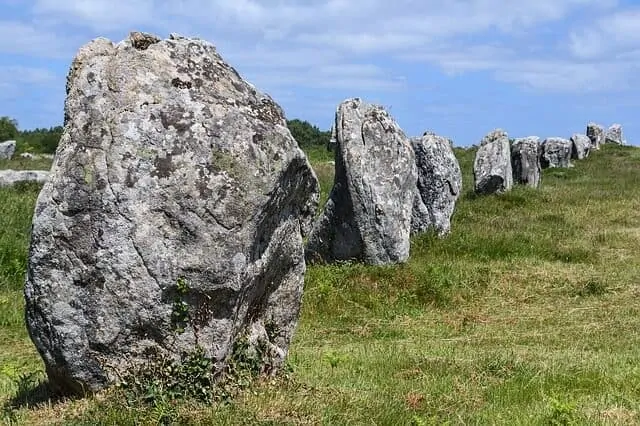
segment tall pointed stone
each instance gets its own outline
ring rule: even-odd
[[[323,213],[316,223],[307,247],[307,255],[309,260],[330,262],[344,260],[352,260],[376,265],[405,262],[409,257],[412,205],[415,192],[417,176],[414,152],[408,139],[394,119],[380,106],[369,104],[358,98],[344,100],[338,107],[335,118],[336,145],[335,150],[335,177],[333,187]]]

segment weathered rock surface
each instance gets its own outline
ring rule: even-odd
[[[522,184],[531,187],[536,188],[540,186],[541,176],[540,151],[540,138],[536,136],[530,136],[528,137],[515,139],[511,147],[511,158],[513,174],[513,178],[516,183]]]
[[[48,171],[38,170],[0,170],[0,187],[9,186],[25,182],[34,182],[40,184],[46,183],[49,173]]]
[[[573,167],[571,160],[573,143],[568,139],[557,137],[549,137],[544,140],[541,145],[541,164],[542,168],[564,168]]]
[[[242,79],[206,41],[175,36],[165,40],[134,32],[130,38],[115,45],[102,37],[80,48],[68,74],[64,132],[47,182],[40,193],[35,210],[25,291],[27,323],[30,335],[43,358],[51,384],[64,394],[96,391],[112,383],[121,372],[154,354],[180,361],[180,353],[193,351],[198,345],[222,369],[238,338],[249,336],[250,349],[262,355],[265,369],[276,369],[284,359],[298,319],[305,269],[303,237],[310,229],[319,198],[319,183],[305,156],[287,128],[283,112],[273,100]]]
[[[16,147],[16,141],[14,140],[11,140],[0,143],[0,160],[7,160],[12,158],[14,154]]]
[[[597,124],[592,122],[587,124],[586,135],[591,141],[591,150],[600,150],[601,145],[605,143],[605,131],[603,126]]]
[[[572,159],[580,160],[584,159],[588,157],[590,152],[591,142],[590,138],[583,134],[576,133],[571,136],[570,140],[572,144]]]
[[[474,164],[473,168],[475,192],[479,194],[485,194],[500,193],[508,191],[512,188],[513,182],[510,147],[508,135],[503,129],[495,129],[482,139],[474,160]]]
[[[625,145],[627,143],[624,139],[622,127],[621,125],[616,123],[612,125],[607,129],[605,137],[607,143],[613,143],[621,145]]]
[[[452,148],[451,140],[436,135],[430,132],[425,132],[424,136],[410,139],[415,154],[418,173],[417,192],[414,201],[412,221],[412,233],[418,233],[433,229],[441,236],[449,233],[451,225],[450,221],[462,187],[462,176],[460,167]]]
[[[309,260],[330,262],[340,260],[354,260],[369,264],[384,264],[404,262],[409,257],[410,236],[413,200],[416,190],[417,172],[414,152],[408,139],[399,126],[382,107],[366,103],[357,97],[343,101],[338,107],[335,122],[336,139],[335,156],[335,175],[334,184],[324,210],[314,226],[307,248],[307,255]]]

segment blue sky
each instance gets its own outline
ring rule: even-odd
[[[171,32],[203,38],[215,44],[220,54],[244,76],[283,106],[288,118],[301,118],[328,130],[337,104],[345,98],[357,97],[386,106],[408,135],[418,135],[428,129],[453,139],[456,145],[476,144],[488,131],[501,126],[512,138],[531,135],[568,137],[575,132],[584,132],[587,122],[595,121],[607,126],[615,122],[622,123],[627,141],[640,146],[640,1],[602,0],[547,0],[525,1],[493,0],[167,0],[0,0],[0,113],[17,119],[22,129],[62,124],[66,73],[77,48],[99,35],[119,42],[132,30],[152,32],[164,38]]]

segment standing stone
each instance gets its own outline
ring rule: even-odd
[[[412,209],[413,200],[416,190],[417,172],[414,152],[408,139],[398,125],[381,106],[369,104],[358,98],[344,100],[338,107],[335,121],[336,139],[334,184],[323,213],[315,224],[307,249],[307,255],[310,260],[325,261],[353,260],[375,265],[405,262],[409,256]]]
[[[612,143],[621,145],[625,145],[626,143],[623,136],[622,126],[619,124],[612,124],[608,129],[606,133],[606,143]]]
[[[335,151],[336,146],[337,144],[335,123],[331,126],[330,138],[327,144],[327,151]]]
[[[590,152],[591,142],[590,138],[585,135],[576,133],[571,136],[570,140],[572,144],[572,159],[580,160],[584,159],[588,157]]]
[[[502,193],[511,190],[513,183],[511,160],[510,145],[508,135],[503,129],[495,129],[484,137],[481,141],[475,157],[473,169],[475,192],[479,194],[485,194]]]
[[[511,147],[511,158],[513,173],[513,178],[516,183],[522,184],[530,187],[537,188],[540,186],[541,176],[540,151],[540,138],[536,136],[530,136],[528,137],[515,139]]]
[[[600,150],[601,145],[605,143],[605,131],[602,126],[592,122],[587,124],[586,135],[590,139],[591,143],[591,150]]]
[[[11,140],[0,143],[0,160],[8,160],[12,158],[14,154],[16,147],[16,141],[14,140]]]
[[[571,162],[572,148],[573,145],[571,141],[567,139],[558,137],[549,137],[544,140],[541,145],[541,164],[542,168],[565,168],[574,167]]]
[[[236,341],[246,336],[249,348],[262,356],[264,370],[277,370],[285,357],[298,319],[305,271],[303,237],[310,229],[319,198],[319,181],[288,129],[281,108],[267,95],[259,92],[220,57],[212,44],[174,35],[164,41],[143,33],[132,33],[131,37],[115,45],[101,37],[80,48],[68,74],[64,132],[48,179],[38,198],[34,216],[25,291],[27,324],[31,337],[44,360],[51,385],[63,394],[97,391],[153,355],[180,361],[182,354],[201,348],[218,369],[223,369]]]
[[[441,236],[449,233],[451,225],[450,221],[462,187],[462,176],[458,161],[454,154],[450,140],[436,135],[430,132],[425,132],[423,136],[411,139],[411,143],[415,153],[418,173],[417,192],[414,201],[412,223],[412,233],[420,233],[432,228]]]

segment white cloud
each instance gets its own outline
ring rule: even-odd
[[[61,32],[56,32],[43,28],[37,28],[31,24],[18,21],[0,21],[0,53],[19,55],[28,55],[49,58],[56,58],[67,57],[73,53],[70,47],[70,39]]]
[[[37,91],[45,90],[60,78],[46,69],[21,66],[0,66],[0,99],[9,104],[4,105],[5,108],[10,107],[12,102],[28,93],[35,85]]]
[[[67,26],[84,27],[100,31],[109,31],[125,29],[132,25],[145,25],[153,21],[155,12],[153,0],[78,0],[74,1],[68,0],[64,1],[58,0],[36,0],[32,10],[36,17]]]
[[[586,59],[592,59],[610,56],[616,57],[618,54],[623,53],[629,49],[637,49],[640,44],[640,9],[631,9],[621,11],[602,17],[591,26],[586,27],[579,31],[571,31],[569,48],[570,52],[576,57]]]
[[[47,84],[56,80],[58,76],[46,69],[40,68],[20,66],[0,66],[0,82],[5,82],[10,79],[13,83],[36,84]]]
[[[326,0],[86,0],[80,1],[34,0],[30,2],[31,23],[0,22],[0,52],[30,54],[39,57],[58,55],[70,60],[79,45],[98,35],[115,36],[119,40],[135,29],[162,32],[162,36],[175,31],[208,39],[217,45],[223,56],[244,75],[265,89],[295,87],[359,91],[394,91],[406,89],[407,83],[398,67],[408,63],[422,62],[435,65],[449,75],[488,70],[496,79],[540,90],[561,91],[608,90],[630,84],[630,75],[637,70],[638,52],[632,53],[627,49],[640,45],[640,11],[619,9],[616,0],[538,0],[534,2],[494,0],[394,0]],[[582,22],[582,30],[566,30],[575,27],[572,17],[577,14],[597,22]],[[567,44],[561,50],[547,42],[549,37],[557,39],[567,35]],[[588,62],[599,58],[605,65]]]

